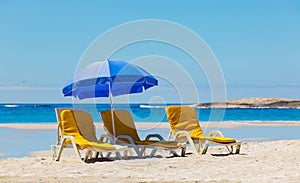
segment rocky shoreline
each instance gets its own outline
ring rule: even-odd
[[[222,101],[207,103],[197,104],[196,107],[203,108],[300,108],[300,100],[281,98],[241,98],[243,99],[238,99]]]

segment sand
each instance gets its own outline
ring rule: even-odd
[[[0,159],[0,182],[194,182],[198,181],[205,182],[299,182],[300,178],[300,139],[298,140],[288,140],[257,142],[248,142],[242,144],[241,154],[237,155],[229,155],[224,147],[213,146],[209,148],[206,155],[194,155],[189,153],[184,157],[173,157],[165,151],[159,151],[154,158],[139,159],[131,156],[128,160],[119,160],[113,157],[113,161],[99,161],[92,163],[84,163],[76,159],[72,149],[67,149],[63,153],[61,161],[57,162],[53,161],[49,151],[34,152],[29,156],[22,158],[14,158]],[[253,122],[248,122],[239,123],[227,122],[221,124],[221,128],[233,128],[243,126],[299,126],[298,122],[273,122],[269,123]],[[55,123],[47,123],[43,124],[1,124],[0,128],[7,128],[37,130],[52,130],[57,128]],[[138,128],[146,129],[153,128],[169,128],[168,123],[136,123]],[[220,123],[201,123],[202,127],[220,127]],[[102,125],[98,123],[96,128],[102,128]],[[0,149],[0,156],[5,155]]]
[[[282,141],[260,142],[251,142],[242,144],[241,154],[237,155],[228,155],[225,148],[216,146],[209,149],[206,155],[195,155],[189,154],[185,157],[171,157],[164,151],[159,151],[154,158],[138,159],[132,157],[128,160],[99,161],[92,163],[84,163],[77,160],[71,151],[65,151],[60,162],[52,161],[49,151],[35,152],[30,157],[1,159],[0,160],[1,167],[0,172],[0,182],[183,182],[193,182],[197,181],[206,182],[299,182],[300,178],[300,140],[280,140]]]

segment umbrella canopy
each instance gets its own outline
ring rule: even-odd
[[[102,97],[109,97],[110,101],[111,111],[113,111],[112,102],[112,96],[116,96],[121,95],[135,93],[140,93],[154,86],[158,85],[158,80],[146,71],[140,67],[133,64],[128,63],[124,61],[113,61],[107,59],[106,61],[100,62],[96,62],[89,65],[75,74],[74,78],[62,89],[64,96],[72,96],[80,99]],[[111,112],[112,117],[113,137],[115,136],[115,130],[114,123],[113,112]]]
[[[75,74],[75,75],[71,82],[62,89],[64,96],[72,96],[80,99],[100,97],[109,97],[110,93],[114,96],[135,93],[140,93],[147,89],[152,87],[158,85],[158,80],[142,68],[138,66],[128,63],[124,61],[117,61],[108,60],[100,62],[96,62],[89,65]]]

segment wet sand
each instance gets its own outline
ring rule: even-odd
[[[235,122],[226,121],[224,122],[200,122],[202,128],[235,128],[239,127],[256,126],[300,126],[300,122],[290,121],[289,122],[285,121],[272,121],[266,122],[256,121],[258,122],[253,121],[249,121]],[[1,125],[0,123],[0,128],[11,128],[16,129],[35,130],[46,130],[57,129],[57,123],[2,123]],[[169,123],[165,122],[137,122],[135,123],[137,127],[138,128],[142,129],[157,128],[170,128]],[[96,127],[100,129],[103,129],[102,123],[98,122],[95,122]]]

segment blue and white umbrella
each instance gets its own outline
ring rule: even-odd
[[[111,110],[113,110],[112,103],[112,96],[116,96],[135,93],[140,93],[154,86],[158,86],[158,80],[142,68],[136,65],[123,61],[115,61],[106,59],[108,60],[100,62],[96,62],[89,65],[75,74],[71,82],[65,86],[62,90],[64,96],[72,96],[81,99],[101,97],[109,97],[110,99]],[[112,121],[113,131],[115,137],[114,121]],[[114,119],[112,115],[112,120]]]
[[[109,97],[110,92],[114,96],[135,93],[140,93],[154,86],[158,85],[158,81],[150,74],[146,71],[140,67],[123,61],[119,61],[105,60],[107,61],[93,63],[76,73],[72,81],[62,89],[64,96],[72,96],[80,99],[100,97]]]

